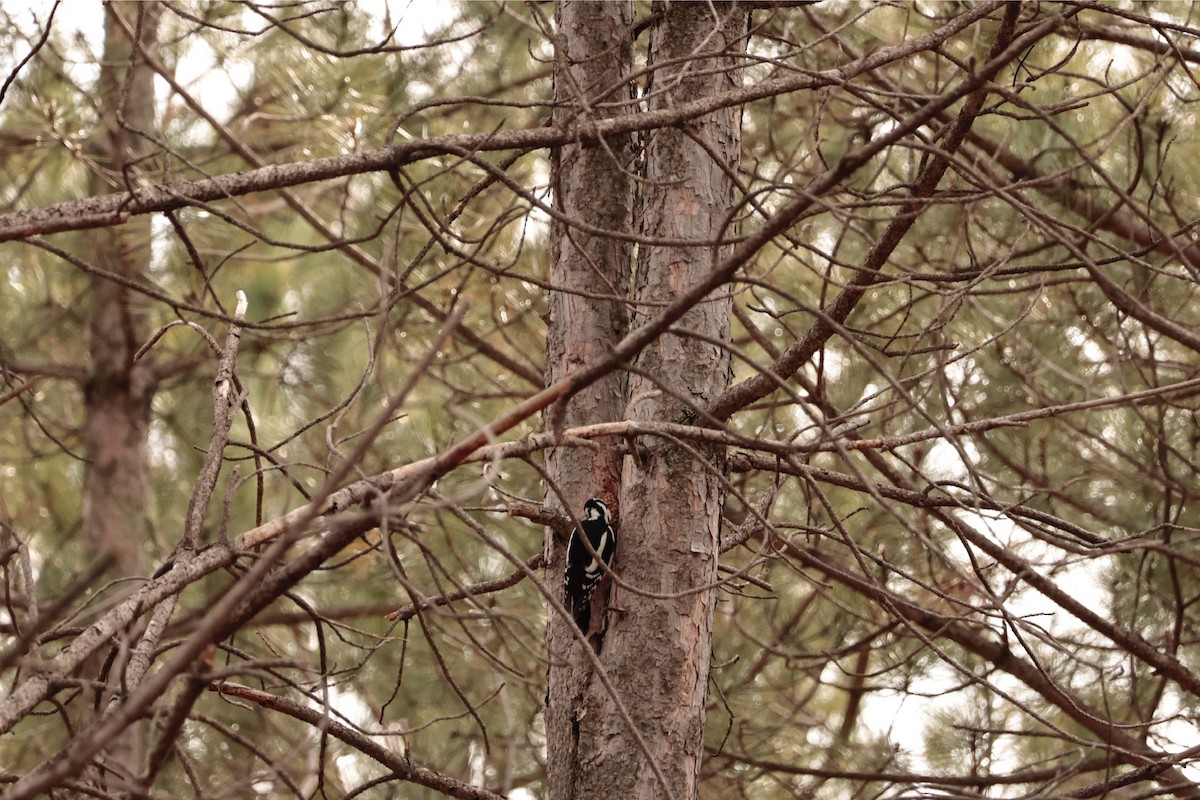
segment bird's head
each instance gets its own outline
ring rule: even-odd
[[[587,500],[584,507],[584,519],[589,521],[596,520],[608,520],[609,514],[607,505],[602,501],[596,498]]]

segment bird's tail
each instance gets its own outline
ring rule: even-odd
[[[575,623],[582,632],[586,635],[589,629],[591,608],[591,597],[571,609],[572,611]]]

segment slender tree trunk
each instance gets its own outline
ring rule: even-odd
[[[137,572],[149,532],[147,517],[148,480],[147,445],[152,381],[147,366],[133,363],[133,356],[149,334],[139,300],[129,289],[95,276],[88,299],[91,305],[90,338],[91,369],[85,389],[84,435],[87,457],[85,473],[82,523],[84,536],[97,553],[117,558],[125,574]],[[132,65],[135,50],[129,36],[113,15],[120,14],[130,28],[137,28],[139,15],[142,41],[153,42],[160,10],[152,4],[114,3],[106,11],[105,61],[100,74],[98,106],[105,114],[90,150],[102,170],[92,178],[94,194],[125,188],[126,175],[136,184],[136,174],[147,167],[136,163],[153,145],[127,131],[128,127],[150,132],[154,118],[153,73],[143,65]],[[137,280],[147,268],[150,254],[150,219],[144,215],[119,226],[101,228],[89,234],[90,257],[107,270]]]
[[[122,576],[146,574],[149,519],[148,431],[154,383],[148,367],[132,358],[148,337],[142,298],[111,281],[94,276],[90,290],[90,371],[84,390],[84,437],[87,459],[84,475],[82,533],[97,557],[111,559]],[[89,148],[98,168],[92,179],[93,195],[137,184],[137,175],[149,169],[140,158],[155,145],[127,130],[152,131],[155,117],[152,71],[137,62],[136,51],[125,27],[137,31],[148,47],[155,39],[160,10],[156,5],[119,2],[106,7],[104,60],[99,81],[97,106],[104,115]],[[119,226],[102,228],[88,234],[90,251],[86,256],[108,271],[142,282],[149,265],[151,232],[149,217],[141,216]],[[109,653],[101,651],[83,665],[86,676],[108,682],[85,705],[85,717],[95,708],[103,709],[112,693],[122,691],[125,648],[117,647]],[[119,775],[132,776],[140,769],[139,727],[127,729],[109,749],[108,766]]]
[[[556,221],[552,234],[551,280],[556,289],[550,292],[545,379],[549,384],[603,354],[625,335],[628,325],[625,302],[631,275],[632,245],[622,239],[590,235]],[[554,124],[567,125],[572,119],[611,116],[629,111],[633,13],[631,2],[601,3],[567,0],[556,5],[557,53],[554,82]],[[631,135],[596,144],[564,146],[553,154],[554,205],[566,215],[612,231],[629,232],[632,226],[634,145]],[[547,629],[547,645],[551,660],[546,708],[548,795],[555,800],[599,796],[576,793],[585,759],[579,750],[578,719],[585,714],[585,691],[593,678],[590,659],[574,635],[572,622],[550,613]],[[617,449],[557,448],[547,459],[548,475],[573,514],[579,514],[586,499],[599,496],[616,512],[622,460]],[[625,407],[626,380],[622,374],[612,374],[573,397],[558,423],[566,426],[622,419]],[[565,543],[547,532],[547,580],[558,590],[565,562]],[[547,489],[548,503],[560,505],[554,489]],[[594,627],[603,623],[604,613],[592,614]],[[599,591],[594,602],[602,606],[605,592]]]
[[[621,486],[621,540],[618,575],[632,589],[613,588],[611,623],[600,656],[620,695],[617,699],[595,680],[588,685],[588,712],[580,724],[578,797],[696,798],[701,763],[717,569],[719,523],[724,495],[720,476],[725,464],[721,449],[688,449],[661,439],[647,438],[639,442],[639,458],[625,458]],[[735,190],[730,174],[739,159],[740,109],[732,108],[699,118],[685,128],[655,130],[647,143],[639,230],[646,236],[707,242],[728,233]],[[709,341],[728,341],[731,303],[728,291],[718,290],[684,316],[678,326],[711,340],[680,334],[664,335],[639,354],[630,380],[628,417],[643,420],[682,422],[726,388],[732,375],[728,350]],[[652,28],[648,64],[655,69],[647,102],[652,111],[736,88],[747,23],[747,10],[728,3],[655,3],[659,18]],[[695,247],[639,247],[634,325],[709,271],[725,249],[703,244]],[[627,713],[641,733],[641,742],[628,730]],[[666,599],[645,596],[638,591],[675,596]]]

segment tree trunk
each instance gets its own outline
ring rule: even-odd
[[[593,679],[588,685],[587,713],[580,722],[577,797],[696,798],[700,773],[715,594],[724,461],[721,449],[688,449],[657,437],[639,441],[639,458],[625,458],[621,484],[621,520],[618,576],[631,589],[613,589],[611,622],[600,657],[620,698]],[[708,242],[728,233],[735,186],[730,176],[739,159],[740,109],[731,108],[697,119],[686,128],[655,130],[646,146],[640,232],[647,236]],[[685,315],[678,326],[709,339],[674,334],[662,336],[639,354],[630,380],[628,417],[640,420],[681,422],[725,390],[732,374],[728,349],[709,343],[729,341],[730,293],[720,289]],[[652,29],[648,65],[655,69],[647,102],[651,111],[736,88],[739,57],[745,45],[747,11],[729,3],[655,4],[660,17]],[[648,246],[639,247],[634,326],[711,269],[725,248]],[[630,715],[641,737],[632,736],[625,715]],[[640,594],[673,595],[666,600]]]
[[[87,457],[84,481],[82,528],[85,537],[98,554],[117,558],[122,574],[135,574],[143,565],[140,557],[150,532],[147,519],[148,479],[147,446],[152,380],[147,366],[133,363],[134,353],[149,338],[141,302],[130,290],[104,278],[93,276],[89,300],[91,304],[90,335],[91,370],[85,387],[84,435]],[[93,177],[94,195],[125,187],[126,175],[136,184],[136,175],[146,167],[137,161],[153,145],[128,131],[128,127],[150,132],[154,118],[153,72],[137,62],[134,45],[114,14],[120,14],[130,28],[140,27],[142,42],[153,42],[159,15],[157,6],[114,2],[106,13],[105,61],[100,74],[98,107],[107,113],[90,147],[101,171]],[[100,228],[89,235],[93,259],[103,268],[124,277],[140,280],[150,258],[150,219],[142,215],[120,226]]]
[[[147,574],[147,546],[151,535],[148,511],[149,490],[148,437],[154,382],[148,365],[133,362],[133,356],[148,337],[143,298],[109,279],[93,276],[90,291],[90,370],[84,389],[84,437],[87,459],[84,475],[82,519],[82,534],[98,558],[112,559],[120,576]],[[98,168],[91,178],[93,195],[137,185],[138,174],[148,169],[140,159],[155,146],[129,129],[152,132],[155,115],[152,71],[141,64],[126,27],[136,32],[148,48],[154,41],[161,9],[154,5],[118,2],[106,7],[105,60],[100,72],[98,107],[104,114],[89,148]],[[149,216],[139,216],[120,226],[101,228],[89,234],[90,259],[109,272],[141,282],[149,265],[151,233]],[[83,704],[85,717],[106,706],[111,695],[134,687],[125,687],[122,675],[127,648],[116,648],[108,654],[100,650],[82,667],[89,678],[99,677],[98,696]],[[139,726],[132,726],[108,748],[108,766],[119,774],[136,775],[140,765]]]
[[[628,322],[625,304],[631,273],[632,245],[624,240],[587,234],[556,221],[552,233],[551,281],[556,288],[550,294],[545,379],[548,385],[605,353],[626,334]],[[572,119],[611,116],[629,111],[633,13],[631,2],[601,3],[568,0],[555,6],[558,36],[554,84],[554,124],[566,126]],[[554,205],[566,215],[618,233],[632,230],[634,141],[628,134],[597,144],[563,146],[553,154]],[[555,800],[596,796],[576,793],[583,765],[578,745],[578,721],[584,713],[584,695],[592,677],[591,662],[573,633],[573,621],[550,613],[547,628],[547,646],[550,657],[546,711],[548,795]],[[547,459],[548,474],[571,512],[578,515],[588,497],[601,497],[615,514],[622,459],[617,448],[556,448]],[[622,419],[625,407],[626,379],[616,372],[573,396],[562,419],[551,421],[566,426]],[[558,592],[565,565],[565,542],[547,531],[547,579]],[[554,486],[547,489],[548,504],[560,506]],[[593,627],[603,624],[604,613],[592,614]],[[597,592],[595,602],[603,605],[603,590]]]

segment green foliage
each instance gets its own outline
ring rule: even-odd
[[[868,581],[871,591],[846,585],[760,534],[722,557],[738,575],[722,587],[716,615],[702,795],[759,798],[897,793],[902,773],[981,779],[1109,751],[1066,710],[936,627],[896,611],[904,601],[1028,660],[1076,699],[1159,747],[1198,712],[1194,696],[1038,594],[954,527],[967,524],[1191,671],[1196,669],[1196,393],[1145,394],[1195,376],[1195,350],[1115,305],[1085,268],[1091,264],[1152,313],[1191,333],[1200,328],[1194,268],[1184,254],[1198,213],[1193,65],[1095,33],[1116,16],[1088,8],[1075,34],[1045,38],[1000,78],[946,176],[850,316],[782,389],[728,420],[731,433],[796,446],[790,466],[727,476],[741,506],[779,480],[773,534]],[[340,466],[410,378],[418,378],[350,476],[373,476],[440,453],[534,393],[543,366],[550,234],[550,154],[537,152],[421,156],[393,174],[370,173],[224,199],[119,227],[141,250],[128,303],[150,333],[182,318],[223,343],[237,290],[250,302],[236,373],[251,413],[237,418],[200,544],[239,534],[304,504]],[[536,796],[543,792],[544,596],[531,580],[392,623],[384,615],[402,606],[510,574],[544,547],[541,527],[505,513],[508,504],[544,496],[540,470],[516,461],[459,469],[342,552],[221,647],[212,669],[226,678],[301,702],[322,703],[446,775]],[[132,185],[156,185],[357,153],[450,134],[539,128],[550,115],[551,13],[539,5],[461,4],[432,37],[448,44],[413,50],[369,46],[400,21],[367,4],[243,6],[189,2],[164,12],[154,54],[183,91],[156,82],[156,129],[139,142],[156,156],[130,170]],[[81,534],[93,275],[30,241],[0,245],[0,522],[10,596],[18,596],[17,542],[28,544],[42,606],[64,596],[98,556]],[[945,140],[961,102],[851,173],[737,273],[734,383],[756,374],[808,331],[863,267]],[[984,60],[999,22],[991,19],[973,34],[829,86],[756,100],[743,109],[741,233],[749,234],[849,152],[877,140]],[[96,107],[98,57],[59,27],[10,85],[0,110],[0,213],[84,199],[99,179],[116,192],[124,180],[92,146],[109,109]],[[204,692],[153,792],[181,794],[195,772],[208,795],[309,796],[320,748],[324,795],[338,797],[387,772],[351,747],[265,709]],[[155,570],[173,554],[212,429],[214,352],[196,329],[173,326],[145,354],[156,379],[149,436],[151,541],[136,545]],[[932,31],[963,10],[949,3],[872,6],[837,2],[755,12],[746,84],[822,70]],[[0,760],[9,774],[26,774],[73,737],[63,721],[84,706],[82,671],[0,742]],[[188,587],[165,643],[186,635],[232,582],[221,572]],[[55,636],[71,635],[129,587],[99,581],[57,613]],[[83,230],[44,238],[91,267],[99,231]],[[0,9],[0,52],[28,53],[37,37]],[[1087,772],[1061,783],[1010,784],[996,791],[1068,791],[1097,777]],[[423,367],[447,314],[464,308],[461,330]],[[12,602],[3,633],[15,649],[28,608]],[[952,512],[899,492],[963,502]],[[505,435],[513,441],[544,428],[536,418]],[[1157,6],[1154,13],[1188,25],[1182,7]],[[838,478],[779,477],[808,469],[835,470]],[[1047,516],[1096,537],[1068,537]],[[1029,7],[1025,26],[1057,11]],[[1161,32],[1130,23],[1131,34],[1148,40]],[[43,658],[61,649],[55,637],[40,643]],[[443,796],[406,785],[404,797]],[[452,506],[495,539],[487,542]],[[168,714],[171,693],[151,713]]]

